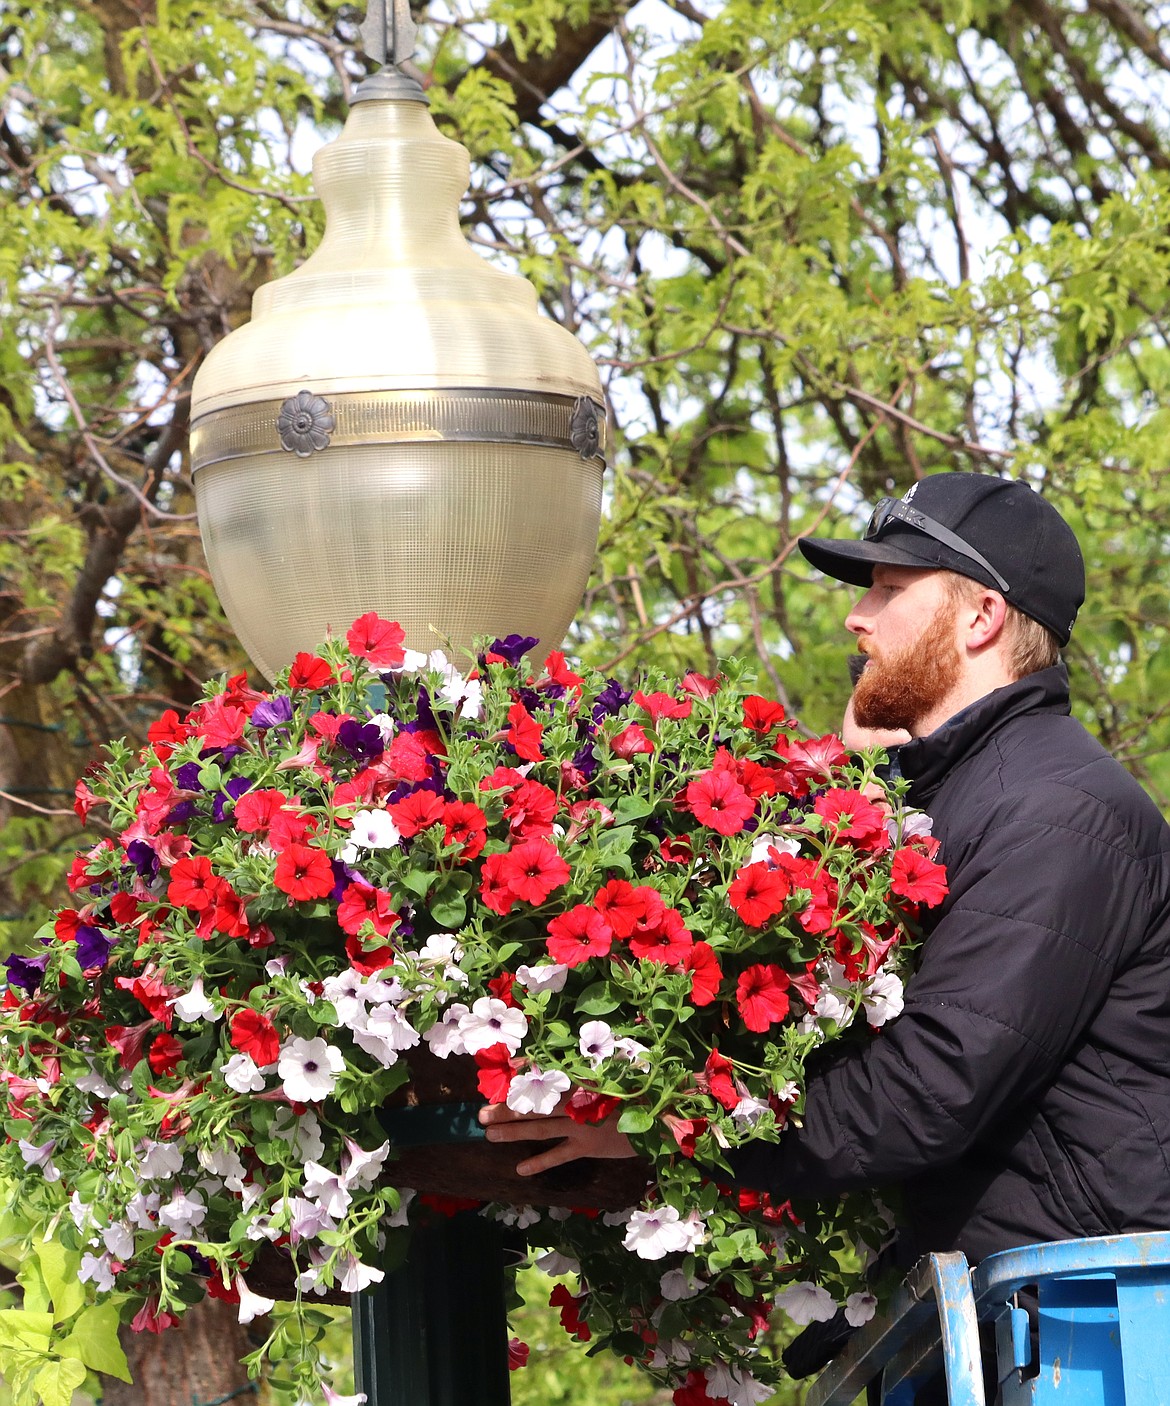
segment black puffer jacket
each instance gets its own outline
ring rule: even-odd
[[[734,1154],[737,1179],[784,1197],[901,1182],[905,1193],[899,1257],[906,1263],[926,1251],[960,1249],[973,1261],[1014,1245],[1116,1232],[1170,1228],[1170,829],[1143,790],[1071,717],[1063,665],[995,691],[932,734],[900,749],[899,765],[912,784],[911,801],[931,813],[951,885],[907,990],[904,1014],[863,1050],[844,1056],[810,1078],[804,1126],[787,1131],[778,1146],[759,1145]]]

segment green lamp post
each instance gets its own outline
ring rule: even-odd
[[[468,152],[436,130],[421,85],[402,68],[413,52],[415,32],[407,0],[373,0],[361,29],[365,53],[383,67],[359,86],[342,134],[314,157],[314,182],[326,206],[327,228],[319,248],[300,268],[257,292],[251,321],[218,344],[201,366],[193,388],[191,458],[200,528],[212,578],[230,623],[255,664],[267,677],[369,609],[403,624],[411,648],[468,647],[476,636],[524,633],[551,649],[560,642],[579,604],[595,553],[608,436],[597,368],[575,337],[540,313],[532,285],[485,263],[467,244],[459,227],[459,200],[470,178]],[[408,1263],[354,1303],[355,1370],[372,1406],[450,1406],[507,1403],[508,1380],[502,1237],[495,1226],[467,1215],[416,1234]]]

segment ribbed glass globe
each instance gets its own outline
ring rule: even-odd
[[[314,161],[314,182],[326,206],[327,230],[319,248],[299,269],[256,293],[252,321],[230,335],[209,354],[195,379],[191,454],[200,526],[213,580],[232,626],[257,667],[269,678],[294,656],[369,609],[402,622],[411,648],[467,647],[477,634],[533,634],[545,649],[559,644],[579,603],[595,554],[607,433],[599,378],[582,344],[540,312],[532,285],[489,265],[470,248],[459,229],[458,206],[470,174],[467,151],[440,134],[422,102],[378,99],[356,104],[339,139],[321,150]]]

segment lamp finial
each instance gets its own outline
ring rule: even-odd
[[[417,28],[411,14],[409,0],[369,0],[366,16],[359,28],[365,55],[384,67],[363,81],[354,94],[353,103],[370,100],[402,99],[426,102],[425,94],[418,80],[403,67],[414,54]]]

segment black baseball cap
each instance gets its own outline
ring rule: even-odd
[[[884,498],[877,505],[861,541],[801,538],[798,545],[809,563],[828,576],[858,586],[870,586],[875,563],[951,571],[1000,591],[1011,605],[1048,628],[1065,646],[1085,595],[1085,564],[1074,533],[1055,508],[1025,483],[977,473],[931,474],[913,485],[902,499]]]

